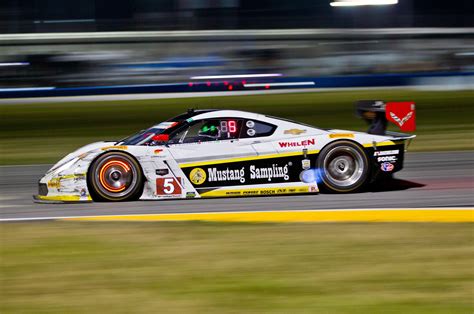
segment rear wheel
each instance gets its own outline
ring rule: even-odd
[[[121,152],[108,152],[98,157],[91,166],[88,173],[88,180],[90,193],[94,200],[99,201],[124,201],[135,200],[139,198],[143,189],[143,176],[141,168],[137,161],[128,154]]]
[[[361,189],[365,184],[369,175],[370,168],[368,159],[363,149],[358,145],[349,141],[339,141],[330,144],[323,149],[320,154],[317,162],[320,173],[321,180],[325,189],[329,191],[341,193],[353,192]]]

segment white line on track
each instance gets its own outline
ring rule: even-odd
[[[0,204],[0,209],[14,208],[21,207],[23,206],[21,205],[4,205]],[[1,223],[1,218],[0,221]]]
[[[0,168],[5,168],[22,167],[30,167],[47,166],[51,166],[54,164],[28,164],[24,165],[20,164],[12,165],[0,165]]]

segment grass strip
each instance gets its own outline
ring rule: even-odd
[[[257,312],[287,313],[302,312],[325,313],[469,313],[474,310],[473,297],[474,256],[472,224],[389,223],[291,224],[199,223],[194,222],[158,223],[124,223],[47,222],[2,224],[1,265],[1,292],[0,313],[82,313],[86,312],[129,313],[146,313],[159,311],[169,313],[200,313]]]

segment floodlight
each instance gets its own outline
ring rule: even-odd
[[[378,5],[393,5],[398,3],[398,0],[336,0],[330,3],[330,5],[334,7],[338,7],[357,6]]]

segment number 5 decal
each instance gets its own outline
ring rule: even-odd
[[[182,194],[182,190],[180,185],[178,181],[173,177],[169,177],[167,178],[157,178],[156,181],[156,188],[157,186],[156,194],[159,195],[180,195]],[[181,181],[181,178],[176,178],[180,181]]]

